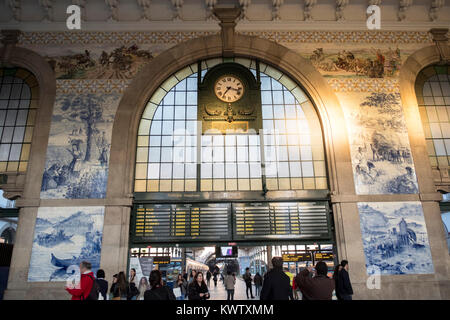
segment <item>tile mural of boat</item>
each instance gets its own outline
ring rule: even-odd
[[[38,217],[36,222],[32,252],[28,277],[28,281],[32,282],[43,281],[63,281],[69,276],[70,266],[78,266],[81,261],[85,260],[91,262],[93,267],[94,273],[100,266],[101,247],[103,227],[104,207],[66,207],[62,210],[58,207],[40,207],[38,210]]]

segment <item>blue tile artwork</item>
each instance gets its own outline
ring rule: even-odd
[[[82,94],[71,93],[57,96],[53,114],[45,168],[42,181],[41,194],[41,199],[76,199],[105,198],[107,184],[112,128],[115,114],[120,98],[120,94],[96,94],[92,93]]]
[[[359,92],[357,100],[361,101],[359,106],[349,102],[344,109],[348,125],[356,193],[361,194],[413,194],[418,193],[418,186],[409,141],[408,134],[400,100],[399,93],[374,92],[370,94]]]
[[[40,207],[38,210],[33,241],[32,251],[28,276],[28,282],[35,282],[64,281],[71,275],[70,271],[84,260],[91,262],[94,273],[99,269],[100,263],[101,248],[104,216],[104,207]]]
[[[422,207],[420,202],[371,202],[366,203],[358,203],[359,214],[367,272],[370,275],[378,271],[383,275],[418,274],[433,274],[434,270]]]

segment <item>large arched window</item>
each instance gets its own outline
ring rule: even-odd
[[[39,91],[38,83],[35,77],[29,72],[20,68],[2,68],[0,71],[0,172],[25,172],[27,168],[29,157],[33,131],[36,115]]]
[[[270,66],[260,63],[262,113],[263,131],[258,133],[216,135],[218,134],[202,134],[197,121],[197,99],[198,65],[194,64],[181,70],[165,81],[153,95],[143,113],[138,134],[135,180],[135,192],[208,191],[252,191],[263,190],[264,182],[267,190],[284,190],[327,189],[327,183],[322,133],[320,123],[314,107],[300,87],[286,75]],[[233,61],[247,67],[256,75],[256,64],[253,60],[237,58],[224,60],[220,58],[203,61],[201,65],[201,78],[211,68],[219,63]]]
[[[427,148],[434,174],[435,180],[442,180],[443,176],[448,178],[448,169],[450,161],[450,66],[446,65],[432,65],[422,70],[418,76],[416,82],[415,87],[418,103],[426,140]]]

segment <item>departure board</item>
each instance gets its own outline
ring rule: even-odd
[[[232,235],[231,228],[231,206],[228,204],[170,204],[169,205],[147,204],[138,205],[135,212],[134,233],[134,242],[168,242],[204,240],[227,241],[231,240]]]
[[[331,239],[330,229],[329,231],[328,202],[291,202],[289,203],[260,203],[234,204],[234,240],[267,239]]]

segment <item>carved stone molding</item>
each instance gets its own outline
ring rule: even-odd
[[[171,0],[172,4],[174,8],[174,12],[173,19],[175,21],[180,21],[183,19],[182,14],[182,7],[184,3],[184,0]]]
[[[313,21],[312,10],[315,5],[316,5],[317,1],[318,0],[305,0],[303,14],[305,22],[306,21]]]
[[[445,0],[432,0],[430,6],[429,12],[429,16],[431,21],[436,21],[438,18],[439,12],[443,7],[445,3]]]
[[[272,12],[272,20],[276,21],[281,20],[280,13],[280,7],[283,5],[284,1],[285,0],[272,0],[272,7],[273,5]]]
[[[344,10],[348,4],[349,2],[349,0],[336,0],[336,9],[335,13],[336,21],[344,21],[345,19],[344,14]]]
[[[224,57],[230,57],[234,56],[234,41],[236,21],[241,15],[241,8],[215,8],[214,11],[215,16],[220,20],[221,31],[222,43],[222,52]]]
[[[42,21],[45,22],[51,22],[54,20],[53,7],[53,0],[39,0],[39,4],[44,10],[45,14]]]
[[[250,6],[251,2],[251,0],[239,0],[239,4],[241,9],[240,19],[243,20],[248,20],[247,13],[248,7]]]
[[[19,0],[8,0],[8,5],[11,10],[13,14],[13,19],[11,19],[15,22],[19,22],[21,19],[21,1]]]
[[[106,5],[109,7],[110,13],[110,17],[109,15],[108,21],[119,21],[118,8],[119,4],[119,0],[105,0]]]
[[[397,16],[399,21],[403,21],[406,20],[406,13],[413,2],[413,0],[399,0],[399,6]]]
[[[218,1],[219,0],[205,0],[206,10],[207,8],[206,16],[206,20],[214,20],[215,18],[214,12],[214,7],[217,5]]]
[[[2,63],[6,63],[10,60],[12,48],[15,47],[18,42],[21,31],[19,30],[1,30],[1,37],[2,35],[1,41],[3,45],[3,48],[0,53],[1,53],[1,59]]]
[[[429,31],[431,34],[434,42],[438,50],[440,57],[440,61],[443,63],[450,63],[450,53],[448,49],[448,35],[449,29],[447,28],[433,28]]]

